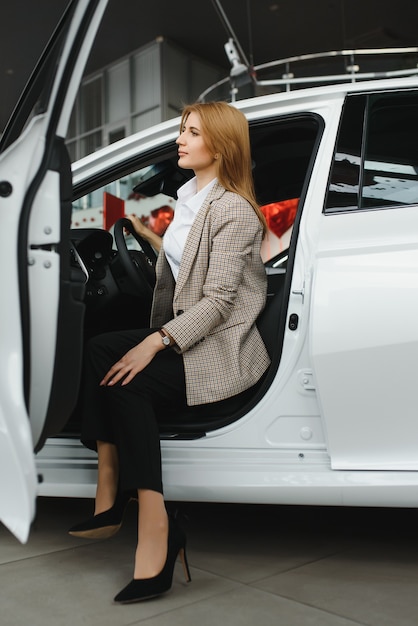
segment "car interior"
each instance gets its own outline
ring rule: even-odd
[[[182,414],[158,416],[161,438],[175,438],[190,439],[202,437],[208,432],[234,422],[247,413],[261,398],[273,379],[279,365],[287,314],[287,304],[297,231],[307,183],[322,129],[321,122],[315,115],[305,114],[252,124],[251,131],[254,181],[257,198],[261,206],[269,208],[270,213],[265,213],[271,232],[279,234],[284,229],[292,233],[289,245],[265,260],[268,283],[268,301],[257,323],[272,361],[270,369],[257,385],[244,393],[224,401],[188,409]],[[95,227],[72,228],[71,233],[71,269],[74,281],[85,285],[84,342],[93,335],[112,330],[148,327],[155,275],[154,270],[156,259],[155,251],[133,232],[130,221],[122,216],[109,231]],[[149,154],[140,156],[137,161],[106,174],[107,179],[84,182],[74,189],[74,207],[87,206],[86,199],[106,188],[115,189],[115,181],[130,181],[124,196],[131,199],[157,199],[160,204],[162,196],[175,201],[177,189],[192,176],[192,172],[178,169],[175,145],[168,145],[154,156]],[[74,437],[78,435],[80,427],[77,406],[60,436]]]

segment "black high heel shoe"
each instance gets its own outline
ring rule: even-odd
[[[115,597],[113,602],[124,604],[138,602],[156,597],[170,590],[172,583],[175,562],[179,554],[180,555],[187,583],[191,581],[191,577],[186,555],[186,538],[184,533],[170,517],[169,519],[169,527],[167,557],[163,568],[157,576],[146,579],[134,579],[122,590]]]
[[[131,499],[135,499],[132,493],[124,492],[118,492],[113,506],[109,509],[92,517],[85,521],[75,525],[68,530],[69,534],[77,537],[89,539],[104,539],[109,538],[118,532],[122,524],[123,516],[127,505]]]

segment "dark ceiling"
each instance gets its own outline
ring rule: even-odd
[[[418,1],[412,0],[221,0],[222,7],[249,61],[254,65],[293,55],[349,48],[418,46]],[[194,54],[224,68],[227,76],[230,67],[223,48],[229,36],[216,10],[214,0],[113,0],[103,21],[101,41],[87,67],[88,73],[162,36]],[[0,27],[0,132],[4,126],[37,58],[45,45],[68,0],[11,0],[3,5]]]

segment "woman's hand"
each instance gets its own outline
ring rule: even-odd
[[[100,383],[100,386],[112,386],[122,380],[122,387],[127,384],[152,361],[157,352],[164,348],[162,343],[160,334],[156,332],[148,336],[140,343],[130,350],[117,362],[110,369]]]
[[[161,237],[155,233],[150,229],[144,225],[140,218],[134,214],[130,214],[125,217],[130,220],[133,226],[136,233],[141,237],[151,244],[152,247],[159,253],[161,246]]]

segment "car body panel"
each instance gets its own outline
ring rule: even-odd
[[[331,505],[414,506],[418,495],[417,438],[413,384],[418,343],[417,325],[417,206],[327,216],[323,210],[345,102],[350,94],[418,88],[418,78],[405,79],[323,87],[266,96],[236,103],[254,128],[309,119],[317,126],[317,135],[298,196],[298,211],[290,243],[278,355],[262,389],[241,417],[192,436],[185,431],[162,434],[163,477],[166,499],[179,500]],[[37,495],[94,497],[97,467],[96,453],[83,448],[75,436],[61,433],[78,388],[83,307],[82,289],[63,277],[70,225],[70,178],[64,142],[73,103],[106,0],[80,0],[71,4],[73,17],[48,96],[49,107],[38,113],[0,156],[0,181],[7,181],[14,192],[7,196],[7,185],[1,187],[2,227],[0,231],[0,250],[6,262],[0,268],[2,284],[6,285],[8,303],[1,310],[0,337],[0,453],[3,471],[0,481],[0,519],[24,542],[28,535]],[[176,118],[108,146],[72,165],[75,199],[138,167],[146,167],[168,150],[174,151],[179,122]]]
[[[414,207],[382,211],[359,212],[335,216],[323,215],[323,204],[343,105],[347,93],[394,88],[393,80],[377,84],[342,86],[264,97],[236,103],[245,113],[251,124],[301,113],[317,115],[325,123],[303,202],[287,309],[287,319],[294,313],[300,318],[297,330],[292,331],[286,326],[280,363],[271,385],[257,405],[237,421],[194,440],[163,439],[161,443],[165,492],[167,499],[267,503],[375,506],[412,506],[418,494],[418,474],[414,472],[414,439],[412,365],[415,343],[406,346],[400,325],[393,325],[391,340],[385,331],[390,320],[395,317],[400,302],[385,303],[385,324],[365,323],[361,333],[362,319],[375,320],[385,294],[381,283],[382,268],[394,265],[392,277],[387,286],[409,305],[408,329],[415,315],[416,285],[413,254],[416,214]],[[95,455],[63,439],[49,440],[38,456],[37,465],[44,478],[40,493],[54,496],[64,483],[67,495],[95,494]],[[90,181],[141,153],[150,154],[175,138],[179,120],[172,120],[126,139],[85,158],[73,166],[75,188],[87,188]],[[395,405],[387,402],[391,392],[373,405],[373,418],[364,408],[357,394],[352,398],[350,380],[353,380],[350,335],[357,331],[359,345],[355,355],[357,366],[354,386],[367,391],[369,409],[386,366],[378,354],[395,343],[393,358],[406,360],[395,379],[399,389],[398,404],[406,400],[412,408],[404,416],[405,431],[396,432],[398,420],[387,420]],[[369,360],[364,359],[364,343],[369,327],[373,328],[373,345],[369,356],[380,369],[376,372],[375,385],[367,389]],[[353,311],[346,310],[346,297],[365,304],[357,313],[356,326],[352,325]],[[363,277],[354,290],[351,285],[353,271]],[[402,86],[418,84],[413,78],[402,82]],[[76,449],[82,460],[72,464]],[[349,398],[355,403],[355,410],[349,411]],[[340,298],[341,288],[347,291],[344,299]],[[403,396],[405,381],[410,390]],[[373,259],[383,262],[381,270]],[[384,421],[379,419],[385,406]],[[358,441],[364,431],[364,441]]]
[[[319,237],[314,273],[315,279],[311,318],[313,363],[333,469],[418,470],[415,374],[418,350],[418,251],[416,243],[416,225],[418,221],[418,206],[334,216],[324,216],[323,227]]]

